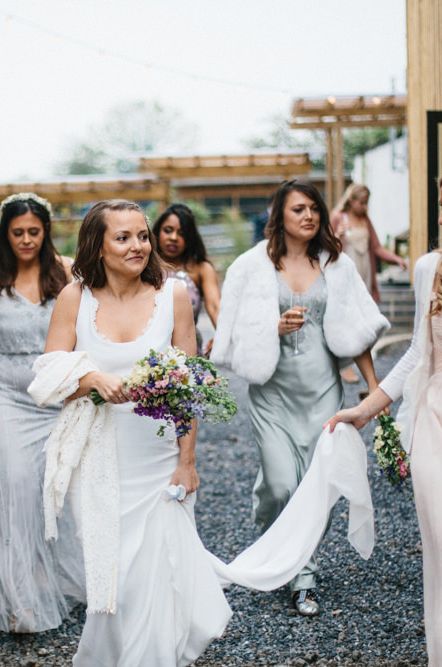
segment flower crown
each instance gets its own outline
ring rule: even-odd
[[[52,209],[51,205],[49,201],[39,196],[34,193],[28,192],[22,192],[20,193],[12,194],[4,199],[0,204],[0,215],[2,214],[3,210],[8,204],[19,201],[24,202],[31,200],[37,203],[46,209],[50,217],[52,214]]]

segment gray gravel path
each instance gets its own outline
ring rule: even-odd
[[[371,559],[366,563],[351,548],[346,540],[347,505],[341,500],[335,508],[333,521],[319,552],[321,575],[319,583],[322,611],[320,617],[313,619],[301,618],[291,609],[288,588],[283,588],[271,593],[254,592],[234,587],[226,593],[235,613],[224,638],[214,642],[194,667],[270,666],[337,665],[360,667],[426,665],[422,602],[421,549],[410,483],[400,491],[392,489],[374,467],[372,454],[369,450],[369,472],[376,515],[376,547]],[[223,559],[230,560],[257,536],[251,520],[251,489],[257,467],[256,455],[245,410],[241,410],[231,425],[201,426],[199,441],[199,468],[202,480],[197,507],[197,520],[201,536],[207,547]],[[14,636],[0,633],[0,666],[69,666],[80,634],[84,611],[79,609],[58,630],[29,636]],[[375,363],[382,378],[406,347],[402,345],[387,350]],[[231,385],[242,407],[246,401],[246,384],[234,377]],[[361,385],[346,386],[347,404],[355,404]],[[367,426],[363,433],[366,444],[370,445],[373,426]]]

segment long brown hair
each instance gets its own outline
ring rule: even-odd
[[[139,205],[134,202],[122,199],[112,199],[98,202],[88,211],[79,230],[78,245],[76,256],[72,269],[73,276],[80,280],[84,286],[91,288],[103,288],[106,284],[106,274],[100,256],[104,236],[106,229],[106,211],[121,211],[130,210],[138,212],[145,218],[150,243],[152,247],[148,263],[140,276],[142,281],[153,285],[156,289],[160,289],[163,283],[163,277],[164,273],[162,263],[156,250],[156,239],[149,228],[146,217]]]
[[[436,297],[431,303],[430,316],[436,315],[442,312],[442,255],[437,267],[434,284],[434,289]],[[442,249],[440,252],[442,253]]]
[[[184,250],[181,259],[185,266],[189,261],[198,264],[208,261],[207,252],[203,240],[198,230],[195,217],[192,211],[187,205],[179,203],[173,203],[157,218],[151,230],[157,239],[157,247],[160,254],[162,249],[159,246],[159,237],[161,228],[170,215],[176,215],[179,221],[185,244]]]
[[[330,254],[327,263],[336,261],[342,249],[341,241],[334,235],[330,222],[327,207],[320,193],[312,183],[306,180],[295,179],[291,181],[284,181],[275,193],[273,200],[270,217],[265,229],[265,235],[268,240],[267,253],[277,269],[282,270],[281,260],[287,253],[284,231],[284,209],[287,196],[294,191],[300,192],[316,203],[320,213],[320,225],[318,233],[308,244],[307,253],[311,261],[318,260],[320,251],[325,250]]]
[[[12,289],[16,281],[18,270],[18,262],[9,242],[8,233],[10,223],[16,218],[29,212],[36,216],[42,223],[44,231],[43,241],[39,254],[40,269],[39,274],[39,288],[41,304],[44,305],[48,299],[56,298],[61,290],[68,282],[66,274],[61,259],[54,246],[51,237],[51,220],[49,210],[35,199],[31,195],[26,199],[16,199],[4,205],[2,211],[0,221],[0,295],[4,288],[8,296],[13,296]]]

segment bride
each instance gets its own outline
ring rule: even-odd
[[[178,280],[163,281],[160,261],[153,247],[154,243],[141,209],[134,203],[116,200],[96,204],[88,213],[81,228],[78,251],[72,274],[79,280],[63,289],[56,304],[47,339],[46,352],[84,350],[100,370],[89,372],[79,379],[78,389],[68,398],[75,399],[87,395],[93,388],[112,405],[111,411],[115,423],[119,482],[120,542],[116,613],[89,614],[73,664],[83,667],[103,665],[153,665],[157,667],[188,663],[198,656],[210,641],[221,634],[230,616],[230,611],[213,573],[211,607],[207,610],[202,600],[191,609],[192,581],[196,574],[193,562],[178,562],[187,554],[179,540],[183,529],[178,522],[193,522],[193,496],[177,507],[180,511],[175,526],[165,524],[163,513],[155,506],[164,502],[158,492],[171,484],[184,485],[188,495],[196,491],[199,481],[195,466],[195,428],[177,442],[170,432],[163,438],[156,437],[158,424],[133,414],[123,390],[122,377],[128,375],[135,361],[143,357],[151,347],[161,351],[172,343],[189,354],[195,354],[195,333],[191,306],[184,286]],[[79,479],[72,479],[71,494],[76,501],[80,523],[82,517]],[[189,599],[186,618],[175,599]],[[208,565],[208,594],[211,571]],[[196,630],[198,625],[205,628],[200,634]],[[170,553],[170,540],[175,551]]]
[[[88,605],[86,622],[73,663],[75,667],[183,667],[193,662],[214,638],[221,636],[232,614],[221,587],[233,583],[266,591],[283,585],[305,565],[318,544],[328,520],[330,509],[342,494],[350,500],[349,539],[362,556],[368,559],[373,545],[373,515],[367,479],[365,448],[355,429],[343,425],[334,436],[321,435],[311,466],[298,490],[272,527],[255,543],[227,565],[205,550],[195,528],[193,505],[199,481],[195,466],[195,427],[177,442],[174,429],[167,427],[163,439],[156,435],[160,422],[135,415],[125,395],[122,379],[151,348],[161,352],[172,343],[189,354],[195,354],[195,333],[192,310],[185,286],[173,279],[166,280],[145,218],[138,205],[124,200],[99,201],[86,216],[80,230],[77,256],[72,269],[77,282],[66,287],[57,301],[49,329],[46,351],[35,363],[36,378],[28,390],[39,405],[68,399],[46,445],[46,468],[44,498],[47,538],[57,537],[57,516],[61,516],[65,494],[69,494],[83,548]],[[170,484],[184,486],[188,495],[182,503],[171,499],[165,491]],[[107,402],[97,408],[87,396],[95,389]]]

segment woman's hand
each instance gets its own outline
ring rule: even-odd
[[[347,227],[343,221],[340,221],[337,226],[335,230],[335,235],[341,238],[346,235]]]
[[[93,372],[87,375],[89,375],[88,379],[90,383],[90,390],[95,389],[105,401],[115,404],[119,404],[127,402],[129,400],[125,394],[122,378],[114,374],[98,372]]]
[[[357,406],[339,411],[335,416],[330,419],[324,424],[324,428],[328,425],[333,433],[337,423],[341,422],[346,423],[352,423],[358,429],[362,428],[371,418],[385,410],[392,402],[390,397],[378,386],[374,391]]]
[[[284,312],[281,317],[278,324],[278,333],[280,336],[289,334],[299,330],[303,326],[304,322],[304,314],[308,308],[300,306],[293,306],[292,308]]]
[[[361,404],[355,407],[341,410],[324,424],[325,429],[328,425],[332,434],[338,422],[348,423],[352,423],[358,430],[367,424],[371,417],[366,411],[362,409]]]
[[[186,493],[189,494],[197,490],[200,483],[198,474],[194,464],[189,464],[179,463],[170,480],[170,484],[177,485],[183,485],[186,489]]]
[[[209,358],[213,347],[214,338],[212,337],[208,342],[207,340],[206,346],[204,350],[203,355],[204,357]]]

